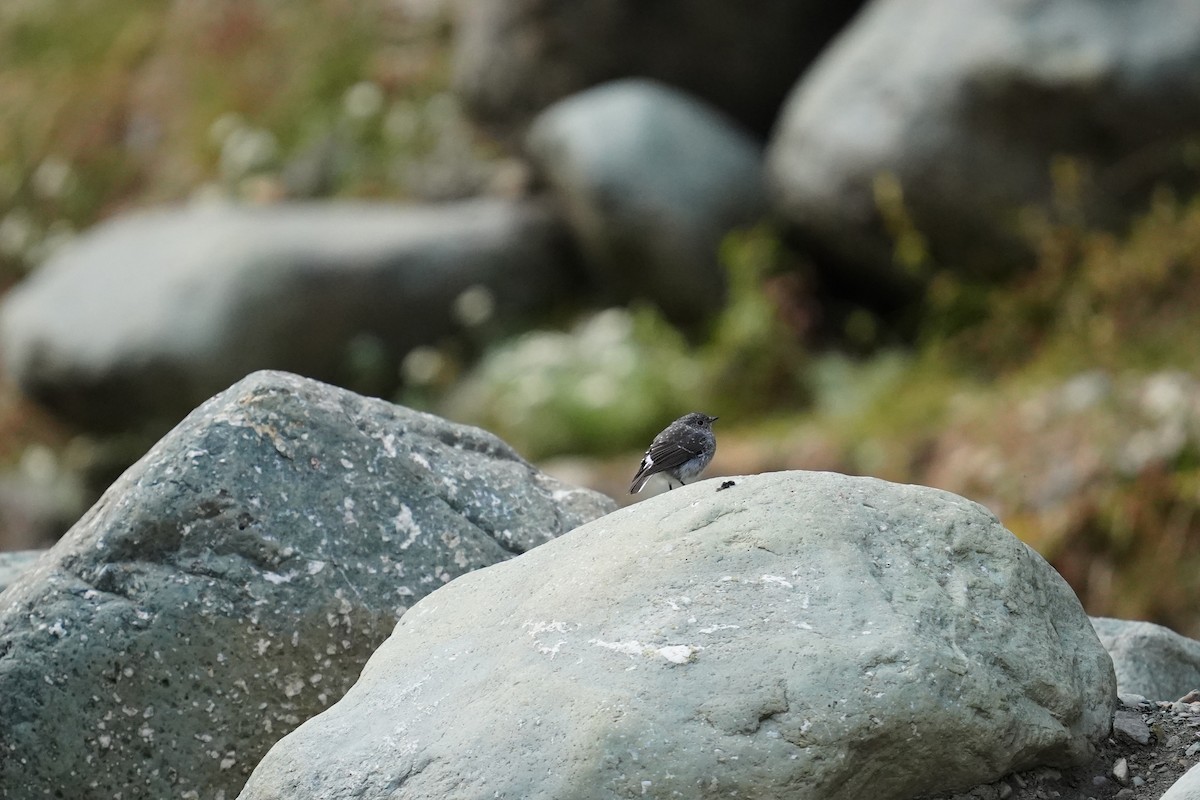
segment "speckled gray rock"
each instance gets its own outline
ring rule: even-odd
[[[495,798],[786,797],[792,800],[888,800],[978,784],[1035,764],[1065,765],[1087,758],[1091,740],[1107,735],[1115,701],[1113,669],[1074,594],[1056,572],[979,505],[937,490],[832,474],[788,472],[737,478],[735,486],[719,491],[720,479],[699,482],[618,511],[511,561],[455,580],[412,608],[344,699],[279,742],[255,769],[242,800]]]
[[[40,550],[24,550],[22,551],[14,551],[0,552],[0,593],[12,583],[23,573],[28,570],[44,551]]]
[[[464,328],[454,313],[455,301],[468,289],[481,286],[490,294],[492,322],[509,321],[559,304],[575,279],[566,232],[556,215],[538,204],[480,200],[422,207],[367,203],[289,204],[265,207],[209,206],[143,212],[114,219],[88,232],[8,294],[0,307],[0,334],[5,370],[23,391],[75,423],[102,430],[149,426],[159,436],[200,403],[256,369],[281,369],[379,394],[393,390],[400,361],[414,346],[436,342]]]
[[[1176,701],[1192,690],[1200,690],[1200,642],[1178,634],[1166,627],[1146,622],[1094,617],[1091,621],[1100,639],[1113,659],[1119,691],[1141,695],[1152,700]]]
[[[1143,719],[1141,714],[1135,711],[1121,709],[1115,712],[1113,724],[1113,735],[1119,738],[1123,738],[1140,745],[1146,745],[1151,741],[1152,732]]]
[[[506,559],[613,508],[610,499],[563,484],[540,473],[490,434],[289,374],[256,372],[197,409],[123,476],[48,554],[0,596],[0,797],[215,797],[236,795],[253,766],[274,740],[340,697],[407,606],[457,575]]]
[[[526,140],[530,158],[560,199],[567,218],[599,283],[622,299],[647,296],[676,321],[694,323],[722,308],[724,301],[724,273],[718,259],[718,246],[730,229],[760,220],[766,213],[766,199],[761,174],[761,148],[747,133],[718,111],[683,93],[652,81],[629,79],[606,84],[570,97],[551,106],[536,119]]]
[[[1200,3],[1190,0],[999,2],[992,0],[872,0],[797,84],[785,107],[768,149],[767,172],[779,212],[808,238],[870,276],[906,277],[895,258],[898,233],[908,233],[901,251],[921,240],[940,266],[977,276],[1028,263],[1028,208],[1077,203],[1090,224],[1121,221],[1144,207],[1147,190],[1166,179],[1195,180],[1186,152],[1200,124],[1200,104],[1179,99],[1200,97]],[[1075,169],[1062,158],[1075,158]]]

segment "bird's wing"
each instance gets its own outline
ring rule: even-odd
[[[669,470],[679,466],[694,458],[703,451],[703,439],[688,437],[683,441],[654,442],[646,454],[653,463],[653,471],[657,472]]]
[[[651,475],[671,470],[685,463],[699,453],[699,449],[693,451],[677,443],[655,442],[643,457],[641,464],[631,483],[630,493],[638,493]]]
[[[649,476],[657,473],[669,471],[682,465],[702,453],[705,445],[706,438],[699,432],[681,432],[668,429],[655,439],[647,451],[631,484],[631,493],[636,493],[642,488]]]

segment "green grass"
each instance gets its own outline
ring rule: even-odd
[[[71,3],[12,2],[0,7],[0,282],[9,283],[44,259],[66,232],[82,230],[122,209],[185,199],[206,186],[245,200],[272,199],[296,192],[297,163],[316,171],[316,178],[301,183],[304,195],[406,197],[412,189],[396,162],[426,159],[455,120],[438,111],[437,100],[448,84],[448,29],[443,21],[412,20],[390,4],[323,0],[301,4],[281,4],[258,0],[220,4],[85,0]],[[238,142],[268,143],[256,160],[231,158]],[[378,95],[377,107],[347,104],[356,84]],[[407,110],[417,121],[406,128],[388,124]]]

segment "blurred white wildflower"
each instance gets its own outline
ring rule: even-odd
[[[383,132],[393,143],[402,144],[413,141],[418,135],[422,126],[422,120],[419,108],[413,103],[409,101],[400,101],[392,105],[383,121]]]
[[[345,92],[342,99],[343,111],[350,118],[354,120],[365,120],[378,116],[383,109],[385,98],[382,88],[374,82],[365,80],[354,84]]]
[[[253,172],[269,167],[278,156],[278,145],[274,134],[265,129],[250,127],[238,127],[229,132],[221,145],[220,168],[222,175],[229,179],[239,179]]]
[[[22,209],[18,208],[11,211],[0,221],[0,255],[11,257],[22,257],[36,240],[37,234],[34,222],[30,215]]]
[[[425,346],[418,346],[409,351],[401,363],[401,375],[405,382],[412,385],[424,386],[434,383],[445,367],[445,358],[436,348]]]
[[[495,310],[495,298],[493,292],[486,286],[477,284],[469,287],[459,294],[453,304],[453,315],[458,322],[467,327],[476,327],[485,323],[493,317]]]
[[[31,178],[31,182],[34,192],[43,199],[56,199],[68,193],[74,184],[74,172],[69,162],[59,156],[48,156],[35,169]]]

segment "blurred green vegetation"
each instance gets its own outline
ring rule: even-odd
[[[1035,256],[1027,269],[1002,282],[972,282],[947,269],[931,267],[916,340],[892,367],[879,354],[856,365],[817,371],[835,379],[816,382],[818,404],[810,425],[829,433],[838,468],[946,488],[989,505],[1011,529],[1051,560],[1079,593],[1090,613],[1156,620],[1194,636],[1200,634],[1195,599],[1200,591],[1200,380],[1200,198],[1159,190],[1123,232],[1092,227],[1068,194],[1050,211],[1031,209],[1025,222]],[[846,414],[838,394],[859,396],[854,413]]]
[[[1200,197],[1178,198],[1163,189],[1152,198],[1149,208],[1120,235],[1078,223],[1031,222],[1030,236],[1037,250],[1036,264],[1005,284],[973,284],[942,271],[931,282],[923,315],[924,347],[955,361],[954,367],[994,376],[1025,369],[1050,375],[1087,368],[1127,369],[1196,368],[1198,355],[1194,349],[1197,301],[1200,297]]]
[[[693,346],[652,307],[613,308],[594,314],[568,331],[536,331],[492,347],[464,381],[449,388],[443,401],[432,400],[431,407],[453,418],[466,420],[498,433],[532,458],[575,453],[612,453],[642,447],[670,420],[694,410],[746,419],[783,410],[798,411],[807,405],[804,350],[797,331],[788,327],[778,299],[768,291],[771,278],[785,278],[780,269],[787,258],[775,232],[766,226],[729,234],[721,252],[728,274],[728,301],[701,346]]]
[[[9,284],[80,230],[122,209],[209,195],[267,202],[285,197],[458,195],[473,192],[488,176],[468,128],[447,90],[449,22],[441,15],[419,16],[407,10],[408,4],[333,0],[288,5],[262,0],[180,3],[114,0],[55,3],[15,0],[0,5],[0,285]]]

